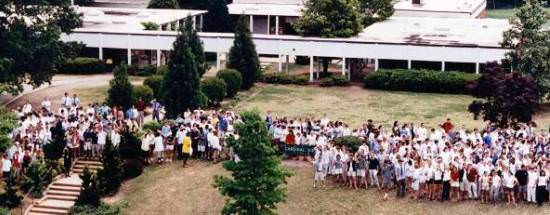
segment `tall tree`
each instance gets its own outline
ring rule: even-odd
[[[509,73],[500,65],[496,63],[489,63],[484,73],[476,82],[472,83],[469,87],[472,92],[473,96],[483,100],[474,100],[467,109],[474,114],[474,120],[482,115],[484,121],[489,121],[498,126],[503,127],[512,123],[523,122],[528,122],[532,120],[532,116],[535,112],[538,105],[539,99],[535,81],[529,75],[525,75],[518,72]]]
[[[118,148],[114,146],[109,137],[106,143],[102,152],[102,162],[103,168],[99,170],[97,174],[98,182],[98,187],[101,194],[106,195],[112,195],[116,193],[120,187],[124,176],[122,164]]]
[[[173,45],[173,50],[170,54],[170,59],[168,63],[168,70],[164,75],[162,87],[163,97],[164,104],[165,104],[167,117],[172,118],[188,109],[195,109],[206,105],[207,100],[200,89],[200,75],[197,69],[197,65],[189,43],[189,33],[185,31],[185,28],[180,28],[179,33]]]
[[[247,89],[251,88],[254,84],[261,76],[261,72],[258,55],[256,51],[255,45],[252,40],[250,31],[248,27],[246,18],[242,15],[239,20],[235,29],[235,36],[233,44],[229,52],[227,67],[235,69],[241,73],[242,77],[242,88]]]
[[[364,16],[363,25],[368,26],[376,22],[385,20],[386,19],[393,15],[394,11],[393,2],[392,0],[359,0],[360,4],[361,11],[364,11]]]
[[[189,16],[185,19],[184,26],[184,32],[187,32],[187,34],[189,46],[194,57],[195,62],[197,66],[197,72],[198,70],[200,76],[203,77],[202,76],[206,71],[208,69],[208,65],[207,65],[204,51],[203,44],[198,35],[196,30],[193,27],[193,22],[192,18]]]
[[[49,83],[56,70],[56,65],[63,61],[62,50],[59,39],[61,33],[66,33],[81,25],[80,15],[75,12],[70,5],[70,0],[17,1],[15,0],[0,0],[0,93],[7,91],[14,94],[21,92],[24,84],[29,84],[36,87],[44,83]]]
[[[121,64],[114,68],[113,72],[114,78],[110,80],[108,92],[107,102],[112,106],[121,106],[125,110],[129,109],[132,104],[132,100],[133,86],[128,78],[128,65]]]
[[[507,54],[507,58],[512,64],[512,69],[530,75],[535,79],[538,89],[539,95],[543,98],[548,98],[550,91],[550,57],[550,31],[543,26],[550,21],[550,17],[548,13],[545,9],[540,0],[527,0],[524,5],[517,10],[515,15],[510,20],[511,27],[508,31],[504,32],[504,36],[503,47],[514,50]]]
[[[205,0],[207,7],[205,8],[199,8],[208,10],[208,12],[205,16],[203,20],[204,20],[204,31],[213,32],[232,32],[233,28],[232,20],[229,14],[227,4],[224,0]]]
[[[302,17],[300,17],[294,26],[298,33],[303,36],[311,36],[331,38],[338,37],[349,37],[354,36],[363,30],[363,26],[364,16],[360,9],[361,8],[358,0],[308,0],[305,4]],[[331,60],[330,58],[321,58],[323,66],[323,76],[328,76],[328,66]]]
[[[231,172],[231,177],[221,176],[215,176],[215,181],[214,186],[218,188],[222,195],[229,197],[226,202],[221,214],[274,214],[274,209],[276,209],[276,204],[286,199],[286,190],[282,185],[286,183],[286,178],[291,176],[290,172],[281,166],[281,162],[276,153],[275,147],[271,142],[264,122],[257,111],[248,111],[241,113],[242,122],[235,125],[236,131],[239,135],[238,139],[232,138],[228,139],[228,146],[232,147],[239,160],[238,162],[231,160],[223,163],[223,167],[227,170]]]
[[[150,0],[148,4],[147,8],[168,9],[175,9],[179,8],[179,5],[177,0]]]

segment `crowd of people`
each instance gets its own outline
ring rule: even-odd
[[[373,187],[384,191],[385,199],[389,190],[395,190],[398,198],[408,195],[412,198],[445,201],[478,200],[482,203],[494,203],[503,201],[513,205],[519,202],[528,202],[540,205],[549,200],[550,184],[550,132],[537,130],[535,123],[499,128],[488,125],[481,130],[455,127],[450,119],[435,128],[428,128],[422,123],[418,124],[394,122],[392,126],[375,125],[370,119],[359,128],[353,129],[342,121],[332,121],[325,116],[319,119],[300,119],[278,118],[268,113],[265,118],[268,130],[275,145],[307,145],[313,148],[314,187],[324,187],[326,180],[331,179],[335,184],[353,189],[368,189]],[[230,111],[204,110],[186,111],[175,119],[160,121],[162,114],[162,105],[156,101],[147,103],[140,99],[135,105],[125,111],[121,108],[96,103],[82,106],[77,95],[70,96],[66,92],[57,111],[52,110],[52,102],[46,97],[39,107],[33,108],[29,102],[16,110],[19,121],[18,127],[13,130],[10,137],[14,143],[6,152],[2,160],[2,169],[4,176],[12,171],[23,174],[31,162],[44,156],[42,148],[52,141],[52,131],[57,126],[62,127],[66,139],[65,164],[70,166],[71,160],[77,157],[99,158],[108,137],[115,146],[120,143],[121,133],[125,131],[140,131],[144,124],[145,110],[150,108],[153,119],[162,123],[159,129],[145,129],[141,147],[149,163],[162,163],[182,160],[185,167],[190,157],[218,162],[222,158],[239,160],[224,143],[227,137],[235,135],[233,125],[239,121],[239,116]],[[354,135],[362,143],[356,148],[334,144],[335,138]]]

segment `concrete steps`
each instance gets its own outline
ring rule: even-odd
[[[77,160],[73,166],[70,177],[59,177],[52,183],[48,187],[43,198],[38,201],[27,209],[24,214],[29,215],[63,215],[68,214],[69,209],[72,207],[80,194],[82,180],[78,177],[83,171],[86,166],[92,171],[96,172],[103,167],[100,161],[94,160],[81,160]]]

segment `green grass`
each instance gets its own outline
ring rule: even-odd
[[[487,17],[489,18],[504,19],[508,19],[514,15],[515,11],[515,9],[487,9]],[[550,12],[550,8],[546,8],[546,11]]]

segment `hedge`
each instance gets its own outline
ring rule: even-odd
[[[226,91],[227,97],[234,97],[241,88],[242,82],[242,77],[240,73],[236,70],[232,69],[223,69],[218,72],[216,76],[217,78],[221,79],[225,82],[226,86]]]
[[[133,93],[132,91],[133,96],[133,100],[134,102],[139,100],[139,98],[142,98],[144,102],[149,103],[154,97],[154,93],[152,89],[148,86],[144,85],[140,86],[134,86]]]
[[[305,85],[309,84],[309,76],[307,75],[295,75],[293,76],[286,73],[272,73],[268,74],[264,74],[262,78],[262,82],[266,83],[277,84],[288,84]]]
[[[106,66],[104,62],[96,58],[89,58],[80,57],[68,60],[60,65],[58,72],[64,74],[93,74],[102,73],[106,72]]]
[[[133,65],[129,67],[128,72],[129,75],[138,76],[149,76],[153,75],[157,73],[157,67],[153,65]]]
[[[339,86],[347,86],[351,83],[350,82],[347,77],[340,75],[332,75],[334,76],[327,77],[320,80],[320,86],[324,87]]]
[[[364,77],[364,87],[367,88],[400,91],[426,92],[439,93],[468,94],[466,87],[467,84],[471,81],[477,80],[480,76],[476,74],[460,72],[447,72],[428,70],[413,70],[398,69],[394,70],[381,70],[370,73]]]
[[[204,80],[203,80],[201,84],[201,91],[208,97],[208,101],[209,105],[214,105],[218,104],[222,101],[226,94],[226,84],[222,79],[216,78],[208,78]]]

